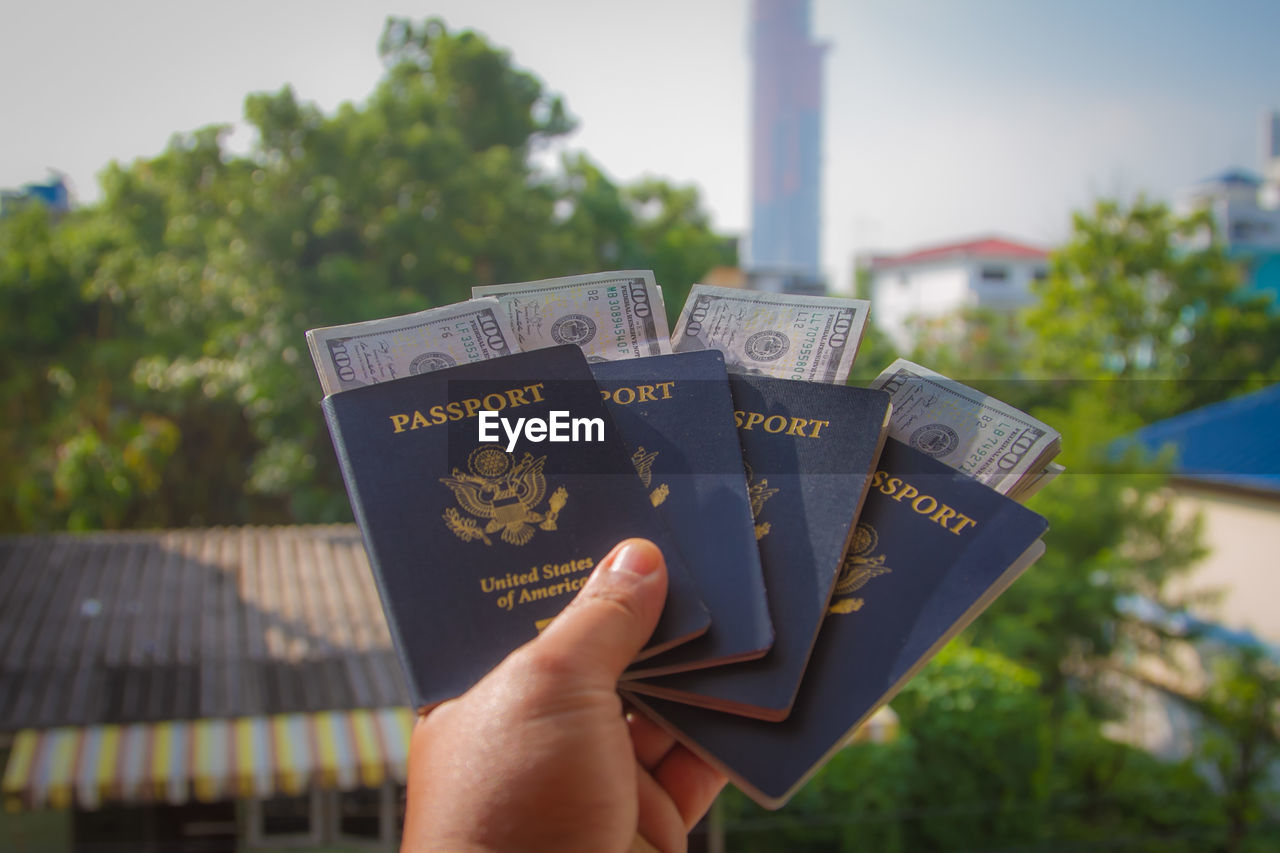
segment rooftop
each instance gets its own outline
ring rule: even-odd
[[[1200,185],[1214,184],[1243,186],[1256,188],[1262,185],[1264,181],[1260,176],[1246,169],[1236,167],[1228,169],[1200,181]]]
[[[900,255],[876,255],[871,258],[870,265],[871,269],[878,269],[959,259],[1011,259],[1044,260],[1049,256],[1046,250],[1024,243],[997,237],[988,236],[967,241],[924,247]]]
[[[189,719],[405,706],[410,703],[359,533],[353,525],[336,525],[43,535],[0,538],[0,732],[23,728]]]
[[[1280,422],[1280,382],[1259,391],[1213,404],[1148,425],[1133,435],[1133,440],[1155,453],[1171,445],[1176,455],[1173,473],[1177,476],[1206,482],[1280,494],[1280,441],[1276,441],[1276,429]]]

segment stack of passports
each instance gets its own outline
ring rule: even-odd
[[[757,508],[757,540],[775,632],[774,645],[766,655],[749,663],[673,675],[627,685],[630,690],[768,720],[782,720],[789,712],[835,583],[875,463],[883,445],[889,410],[889,396],[883,391],[735,374],[730,382],[748,487]]]
[[[723,356],[714,350],[592,364],[592,372],[639,476],[661,518],[669,526],[679,550],[713,618],[711,628],[699,638],[633,667],[628,676],[654,675],[759,658],[775,643],[750,502],[734,420],[734,409]]]
[[[891,405],[884,391],[727,373],[721,353],[704,351],[592,364],[573,346],[558,346],[334,393],[321,404],[413,699],[423,709],[463,693],[516,647],[535,637],[578,592],[597,563],[623,538],[648,537],[663,550],[669,573],[668,599],[656,631],[618,685],[629,700],[766,807],[778,807],[949,638],[975,617],[1042,551],[1043,518],[906,445],[885,438]],[[584,429],[564,442],[495,430],[496,442],[481,434],[486,411],[508,420],[568,418]]]
[[[331,394],[322,403],[355,517],[361,530],[392,635],[416,705],[426,708],[463,693],[516,647],[533,638],[566,604],[616,542],[629,537],[648,537],[664,551],[669,573],[669,591],[663,614],[644,656],[658,654],[708,631],[710,617],[669,528],[661,521],[606,410],[584,356],[575,346],[561,346],[465,365]],[[508,454],[504,442],[479,442],[478,419],[487,406],[512,418],[549,417],[554,410],[603,423],[602,441],[520,443]]]
[[[633,702],[698,754],[723,771],[741,789],[764,807],[779,808],[835,753],[876,709],[889,700],[947,641],[967,625],[1042,553],[1046,520],[986,486],[891,438],[879,461],[837,585],[791,711],[783,722],[768,722],[641,695],[630,696]]]

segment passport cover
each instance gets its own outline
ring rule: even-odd
[[[1045,519],[977,481],[891,438],[877,469],[831,604],[791,714],[784,722],[769,723],[645,697],[633,697],[636,704],[701,756],[724,771],[742,790],[766,808],[779,808],[844,744],[855,729],[892,696],[946,641],[965,627],[1045,549],[1040,539],[1048,526]]]
[[[672,532],[689,571],[711,615],[711,626],[703,636],[633,667],[625,677],[660,674],[756,658],[764,654],[774,641],[764,585],[723,354],[713,350],[590,364],[593,374],[652,502]]]
[[[819,629],[875,465],[884,442],[890,408],[889,395],[884,391],[732,373],[729,379],[756,525],[756,532],[775,637],[771,651],[757,660],[626,683],[628,690],[770,720],[786,718]]]
[[[354,514],[362,532],[389,626],[416,705],[429,706],[462,693],[512,650],[533,637],[569,602],[597,562],[620,540],[634,536],[652,539],[666,554],[670,585],[663,615],[644,655],[656,654],[706,631],[710,620],[669,531],[658,516],[603,403],[582,351],[569,345],[483,361],[340,392],[326,397],[322,404]],[[522,438],[509,453],[505,434],[497,444],[479,441],[479,413],[488,408],[504,417],[550,419],[552,410],[602,422],[601,441],[535,442]]]

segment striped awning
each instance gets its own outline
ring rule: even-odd
[[[188,802],[300,794],[314,787],[345,790],[379,786],[386,780],[405,782],[409,737],[415,715],[408,707],[232,718],[21,730],[14,740],[1,785],[7,809],[79,806],[90,810],[106,802]]]

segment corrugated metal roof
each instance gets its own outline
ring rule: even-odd
[[[44,727],[401,706],[410,702],[358,531],[353,525],[68,534],[0,538],[0,731]]]
[[[1160,421],[1138,430],[1131,438],[1154,453],[1173,445],[1176,455],[1174,475],[1245,488],[1280,493],[1280,443],[1276,435],[1280,422],[1280,382],[1260,391],[1207,406]]]

